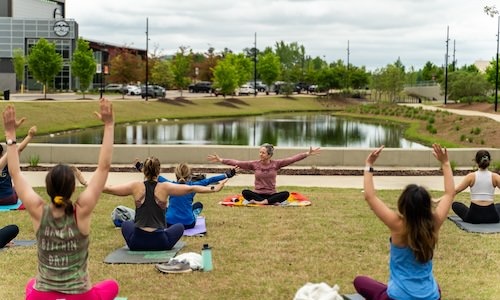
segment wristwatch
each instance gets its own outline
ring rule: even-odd
[[[372,173],[374,172],[374,170],[372,166],[365,166],[365,167],[364,171]]]
[[[8,139],[7,138],[6,144],[9,145],[15,145],[16,144],[16,140]]]

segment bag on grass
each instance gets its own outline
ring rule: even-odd
[[[128,207],[120,205],[113,209],[111,216],[112,221],[116,227],[121,227],[121,224],[125,221],[134,221],[135,217],[135,211],[132,209]]]

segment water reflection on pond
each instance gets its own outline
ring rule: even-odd
[[[319,146],[324,147],[348,147],[359,148],[376,147],[383,144],[391,148],[427,148],[422,145],[403,138],[404,127],[400,125],[370,123],[354,119],[348,119],[325,114],[281,114],[229,119],[180,120],[168,120],[153,122],[117,125],[115,129],[115,144],[202,144],[254,146],[266,143],[271,143],[278,146],[289,147]],[[102,128],[94,128],[46,136],[35,137],[33,142],[44,143],[75,144],[96,144],[101,143],[102,135]]]

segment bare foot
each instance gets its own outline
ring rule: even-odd
[[[83,175],[80,170],[76,167],[75,166],[71,166],[71,168],[76,178],[83,186],[87,186],[87,182],[83,176]]]

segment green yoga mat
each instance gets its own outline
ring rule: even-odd
[[[184,247],[185,243],[179,240],[174,247],[170,250],[162,251],[130,251],[127,246],[120,248],[107,255],[105,259],[104,258],[104,263],[113,264],[150,264],[168,262],[172,258]]]

